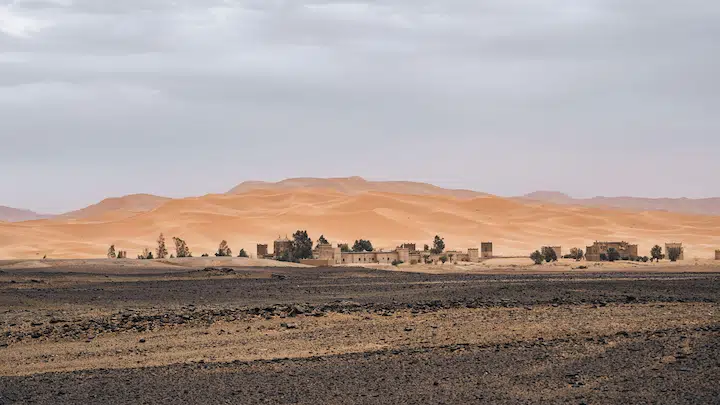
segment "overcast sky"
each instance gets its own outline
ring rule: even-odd
[[[443,186],[474,189],[501,195],[517,195],[537,190],[560,190],[577,197],[605,195],[720,197],[720,0],[386,0],[353,2],[293,0],[0,0],[0,204],[53,213],[79,208],[106,197],[142,192],[171,196],[186,196],[225,191],[244,180],[276,180],[298,176],[331,177],[357,175],[376,180],[394,179],[428,181]]]

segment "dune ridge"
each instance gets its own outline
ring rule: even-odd
[[[550,191],[537,191],[521,197],[516,197],[516,199],[543,202],[555,204],[584,206],[589,207],[614,208],[629,210],[656,211],[662,211],[691,214],[712,215],[720,215],[720,198],[703,198],[699,199],[681,198],[651,198],[629,197],[604,197],[600,196],[586,199],[573,198],[566,194],[560,192]]]
[[[290,236],[296,229],[307,229],[314,241],[322,234],[332,242],[352,242],[358,238],[370,239],[377,248],[392,248],[403,242],[429,243],[435,234],[443,235],[449,248],[462,249],[479,246],[482,241],[492,241],[498,255],[525,255],[542,245],[585,246],[595,240],[628,240],[639,244],[641,253],[647,254],[652,244],[680,240],[686,245],[686,257],[709,258],[720,245],[720,217],[658,212],[643,212],[530,202],[487,195],[465,198],[443,195],[393,193],[377,191],[348,192],[331,188],[301,188],[279,189],[253,189],[239,194],[218,194],[182,199],[149,199],[152,209],[127,215],[121,203],[116,210],[87,212],[84,218],[59,217],[38,221],[15,223],[0,223],[0,259],[62,258],[103,257],[110,244],[127,251],[132,258],[144,248],[154,248],[157,235],[163,231],[169,243],[172,235],[186,239],[195,256],[214,253],[221,239],[227,240],[236,255],[241,247],[254,255],[256,243],[270,243],[279,236]]]
[[[24,209],[15,208],[4,206],[0,206],[0,221],[9,222],[17,222],[44,219],[52,217],[52,215],[40,214],[30,210]]]
[[[296,178],[286,179],[278,182],[248,181],[242,183],[230,190],[227,194],[239,194],[257,190],[284,190],[310,188],[315,189],[325,189],[350,194],[355,194],[367,192],[386,192],[417,195],[442,195],[460,198],[473,198],[488,194],[475,191],[462,189],[448,189],[426,183],[406,181],[370,181],[358,176],[353,177],[327,178]]]

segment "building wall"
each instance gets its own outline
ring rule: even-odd
[[[407,248],[410,252],[414,252],[418,249],[416,249],[416,244],[414,243],[405,243],[401,245],[401,248]]]
[[[715,251],[715,260],[720,260],[720,249],[719,249]]]
[[[397,250],[396,248],[397,259],[405,263],[409,263],[410,261],[410,250],[407,248],[398,248]]]
[[[562,247],[560,246],[553,246],[549,247],[555,252],[557,259],[562,258]]]
[[[392,264],[393,261],[398,260],[399,255],[395,252],[377,252],[376,256],[375,257],[376,262],[382,264]]]
[[[481,258],[486,259],[492,258],[493,256],[493,246],[492,242],[482,242],[481,245]]]
[[[264,258],[268,256],[268,245],[266,244],[257,244],[256,257],[259,258]]]
[[[341,254],[342,260],[342,264],[360,264],[377,263],[376,257],[378,252],[346,252]]]
[[[468,257],[470,262],[479,262],[480,260],[479,249],[475,248],[472,248],[468,249]]]
[[[274,248],[273,255],[276,257],[282,255],[284,252],[289,251],[292,249],[292,241],[285,239],[280,239],[282,240],[278,240],[274,241]]]
[[[418,264],[423,263],[422,258],[422,254],[419,252],[411,252],[410,255],[410,264]]]
[[[586,253],[585,257],[587,261],[600,261],[600,256],[603,254],[607,254],[608,249],[615,248],[620,254],[621,258],[624,257],[634,258],[638,256],[638,245],[632,245],[626,242],[622,241],[620,242],[596,242],[592,245],[586,247]]]
[[[302,264],[318,267],[328,267],[333,265],[335,260],[331,259],[303,259],[299,261]]]

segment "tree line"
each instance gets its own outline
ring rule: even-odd
[[[185,240],[177,237],[172,238],[175,249],[175,254],[169,254],[164,234],[162,233],[158,236],[156,248],[154,251],[144,248],[142,252],[137,257],[137,259],[144,260],[175,258],[189,258],[193,257],[191,250]],[[123,259],[127,258],[127,251],[116,251],[115,245],[111,245],[108,249],[107,256],[110,259]],[[224,239],[219,245],[218,250],[214,256],[232,256],[232,250]],[[244,249],[240,249],[238,257],[250,257]],[[203,257],[210,256],[203,253]]]
[[[304,259],[313,258],[313,241],[308,234],[307,230],[297,230],[293,235],[289,248],[281,252],[276,252],[275,260],[298,262]],[[177,237],[172,238],[175,249],[175,254],[169,254],[164,234],[162,232],[157,239],[156,249],[153,251],[146,248],[136,258],[143,260],[160,259],[171,258],[190,258],[194,256],[185,240]],[[370,240],[357,239],[351,247],[346,243],[336,245],[344,252],[373,252],[374,248]],[[432,249],[428,244],[424,245],[424,251],[428,251],[433,254],[442,254],[445,249],[445,240],[438,235],[434,237]],[[221,257],[230,257],[234,254],[227,241],[222,239],[214,256]],[[108,248],[107,257],[111,259],[122,259],[127,258],[127,251],[116,251],[115,244]],[[330,244],[322,234],[318,239],[317,246]],[[244,249],[240,249],[238,257],[250,257]],[[438,259],[443,263],[449,260],[447,255],[443,255]],[[206,252],[202,257],[209,257]]]

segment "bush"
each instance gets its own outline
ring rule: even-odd
[[[245,250],[241,248],[239,253],[238,257],[243,258],[248,258],[249,256]]]
[[[658,262],[665,257],[662,253],[662,248],[658,245],[654,245],[650,252],[651,256],[651,261],[654,260]]]
[[[289,262],[293,261],[291,257],[290,252],[286,251],[283,252],[283,253],[275,258],[278,261],[285,262]]]
[[[439,235],[435,235],[433,243],[433,248],[429,251],[434,254],[439,254],[443,252],[445,248],[445,245],[443,237],[442,239]]]
[[[349,252],[351,251],[349,245],[346,243],[336,245],[341,249],[341,252]]]
[[[321,235],[317,242],[317,244],[318,246],[323,245],[328,245],[329,243],[325,237],[323,236],[325,235]]]
[[[157,242],[156,257],[159,259],[163,259],[167,257],[168,253],[168,251],[166,247],[165,238],[163,234],[161,233],[158,238]]]
[[[616,249],[611,247],[611,248],[608,249],[607,254],[607,260],[611,262],[613,262],[621,259],[620,254]]]
[[[153,259],[153,253],[146,248],[142,250],[142,252],[137,258],[141,260],[152,259]]]
[[[600,261],[608,261],[608,257],[606,253],[602,253],[599,255]]]
[[[231,257],[232,255],[232,251],[228,244],[224,239],[219,245],[218,251],[215,254],[215,256],[220,257]]]
[[[179,238],[175,237],[173,237],[174,245],[175,243],[176,252],[176,256],[177,258],[181,258],[192,257],[191,251],[190,250],[185,241]]]
[[[448,261],[448,257],[445,255],[442,256],[438,259],[444,264]]]
[[[642,261],[644,262],[648,262],[649,260],[648,256],[644,256],[643,258],[642,256]]]
[[[203,257],[209,257],[209,254],[205,253],[204,253],[200,256]]]
[[[374,250],[372,244],[369,240],[365,240],[361,239],[360,240],[356,240],[352,248],[353,253],[354,252],[363,252],[365,251],[370,252]]]
[[[535,265],[540,265],[545,259],[542,253],[538,250],[535,250],[530,256],[530,257],[533,261]]]
[[[670,261],[674,262],[678,260],[682,254],[682,248],[678,247],[671,247],[667,249],[667,254]]]
[[[403,261],[396,259],[394,260],[393,260],[391,264],[394,266],[399,266],[399,265],[404,263]]]
[[[107,258],[110,259],[115,259],[117,255],[116,254],[115,245],[111,245],[108,249],[107,254]]]
[[[297,230],[293,235],[292,252],[291,257],[291,261],[298,261],[302,259],[307,259],[312,258],[313,242],[308,235],[307,230]]]
[[[550,247],[543,247],[541,251],[542,254],[546,262],[553,262],[558,260],[555,250]]]

